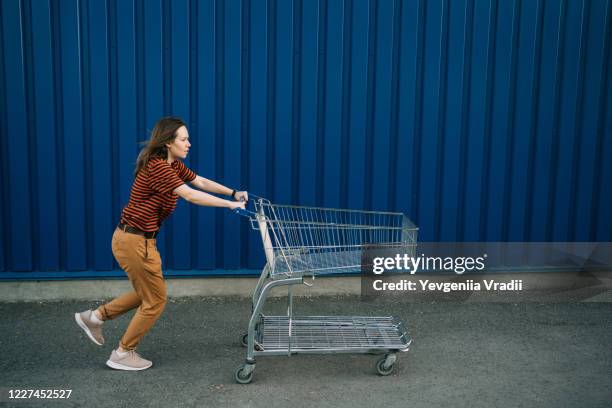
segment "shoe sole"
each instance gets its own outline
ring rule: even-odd
[[[147,369],[151,367],[152,363],[150,365],[143,367],[133,367],[124,365],[114,362],[113,361],[109,359],[106,363],[107,366],[113,369],[117,370],[134,371],[138,371]]]
[[[79,313],[75,313],[75,320],[78,325],[82,328],[90,339],[92,341],[97,345],[102,346],[103,344],[96,340],[93,336],[90,330],[87,326],[83,321]]]

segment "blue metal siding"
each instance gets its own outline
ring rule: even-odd
[[[394,0],[267,1],[163,0],[2,0],[0,8],[0,126],[1,134],[0,221],[0,277],[28,276],[73,277],[120,276],[110,250],[110,238],[122,208],[127,202],[139,145],[161,115],[179,115],[188,123],[193,147],[186,163],[199,174],[285,203],[403,211],[421,227],[421,241],[612,241],[612,135],[611,74],[612,1],[608,0]],[[260,268],[264,259],[259,238],[240,218],[224,210],[196,207],[181,201],[158,240],[166,268],[176,274],[218,274],[223,269]]]

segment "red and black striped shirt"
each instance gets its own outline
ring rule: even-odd
[[[144,231],[155,231],[159,229],[163,221],[173,212],[176,207],[178,196],[172,191],[184,183],[192,181],[196,178],[196,174],[185,166],[180,160],[174,160],[172,164],[160,157],[153,157],[148,162],[139,172],[132,186],[129,202],[122,212],[121,217],[121,223],[126,224]]]

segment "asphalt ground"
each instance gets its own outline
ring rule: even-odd
[[[354,297],[296,298],[293,313],[303,315],[331,315],[396,316],[404,321],[414,339],[410,352],[399,354],[394,373],[386,377],[378,376],[375,369],[376,355],[303,355],[258,357],[252,384],[241,385],[234,382],[234,371],[245,359],[245,349],[240,346],[240,336],[245,332],[250,308],[248,299],[226,298],[191,298],[170,301],[160,320],[139,346],[138,352],[155,363],[151,369],[140,372],[123,372],[108,369],[104,364],[129,321],[129,314],[105,323],[106,344],[100,347],[92,343],[74,322],[73,314],[99,304],[72,301],[39,303],[0,303],[0,385],[2,406],[175,407],[311,407],[612,407],[612,303],[599,302],[527,303],[474,303],[440,302],[419,303],[377,299],[369,301]],[[7,400],[8,389],[72,389],[71,398],[60,400]],[[271,299],[267,314],[284,313],[285,299]]]

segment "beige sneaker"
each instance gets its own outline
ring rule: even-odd
[[[119,370],[127,370],[132,371],[143,370],[147,369],[152,366],[152,362],[143,358],[139,355],[133,350],[127,351],[127,354],[123,356],[119,356],[116,350],[113,350],[109,359],[106,363],[108,367]]]
[[[84,330],[87,335],[95,344],[100,345],[104,345],[104,339],[102,335],[102,324],[98,324],[92,321],[91,317],[92,317],[93,310],[89,310],[79,313],[75,313],[75,319],[78,325]]]

